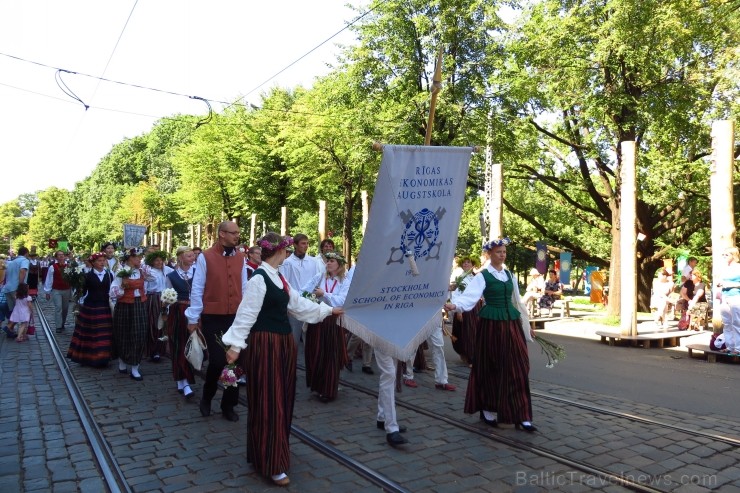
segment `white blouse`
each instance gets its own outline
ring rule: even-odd
[[[512,291],[512,303],[519,312],[522,324],[522,330],[527,341],[532,341],[530,330],[530,324],[527,309],[523,303],[516,280],[507,269],[503,268],[499,271],[489,264],[484,268],[489,272],[497,279],[503,282],[508,282],[507,272],[511,276],[514,287]],[[486,286],[485,280],[481,270],[467,285],[464,292],[459,295],[454,303],[456,307],[456,312],[463,311],[469,311],[473,309],[482,296]]]
[[[174,270],[168,266],[164,266],[162,270],[151,268],[151,273],[154,279],[145,281],[145,289],[147,293],[161,293],[166,287],[166,275]]]
[[[312,293],[317,288],[323,289],[324,294],[319,300],[333,307],[343,306],[348,292],[351,281],[346,275],[343,279],[336,277],[327,278],[325,273],[321,273],[315,275],[307,284],[302,287],[301,293],[306,292]]]
[[[236,314],[233,324],[223,336],[222,341],[225,345],[242,350],[247,346],[246,340],[262,308],[267,289],[264,279],[261,275],[254,275],[247,283],[247,287]],[[317,304],[303,297],[300,291],[289,285],[289,291],[288,314],[302,321],[310,323],[318,323],[332,313],[332,307],[324,303]],[[277,270],[264,261],[260,266],[275,285],[279,287],[283,285]]]

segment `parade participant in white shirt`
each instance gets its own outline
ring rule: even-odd
[[[306,383],[309,388],[319,394],[319,399],[323,402],[328,402],[336,398],[338,392],[340,371],[349,361],[345,344],[344,328],[337,324],[337,317],[328,317],[318,324],[308,324],[304,344],[305,349]],[[324,254],[326,265],[326,273],[318,274],[302,287],[302,292],[312,294],[320,301],[332,307],[343,307],[350,284],[345,273],[346,261],[343,256],[332,251],[328,251]]]
[[[54,315],[56,332],[60,333],[64,331],[69,308],[69,304],[71,300],[71,285],[64,280],[63,275],[64,269],[67,264],[65,252],[57,250],[54,255],[56,263],[49,267],[44,285],[47,300],[52,299],[54,307]]]
[[[145,287],[147,298],[147,314],[148,332],[147,349],[146,353],[151,360],[155,362],[159,362],[162,356],[166,351],[167,345],[165,341],[159,340],[165,333],[159,329],[162,312],[161,293],[166,287],[166,277],[173,269],[165,264],[168,256],[165,251],[155,250],[146,254],[145,259],[145,264],[151,268],[150,272],[153,278],[145,282]]]
[[[280,271],[290,284],[298,289],[307,284],[314,276],[323,272],[324,268],[322,262],[306,253],[309,245],[308,237],[304,234],[297,234],[294,238],[294,253],[284,261],[280,267]],[[291,316],[290,321],[293,335],[297,343],[301,341],[303,323],[295,318]]]

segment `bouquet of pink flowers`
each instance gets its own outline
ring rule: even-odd
[[[219,378],[219,382],[226,388],[231,387],[235,387],[238,385],[237,381],[243,374],[243,370],[235,364],[227,364],[223,369],[221,374]]]

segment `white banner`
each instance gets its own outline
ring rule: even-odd
[[[441,325],[441,309],[447,298],[449,281],[458,234],[472,148],[385,145],[366,231],[344,307],[343,325],[375,348],[398,359],[405,359],[416,351],[417,346]]]
[[[147,227],[146,226],[130,224],[124,224],[123,229],[123,236],[124,248],[132,248],[136,247],[141,246],[143,240],[146,234]]]

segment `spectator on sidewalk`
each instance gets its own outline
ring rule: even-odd
[[[690,257],[687,259],[687,263],[682,270],[681,281],[682,284],[686,282],[687,280],[691,280],[691,273],[695,268],[699,260],[695,257]]]
[[[10,316],[10,320],[8,326],[9,331],[14,331],[15,325],[18,324],[17,337],[14,339],[19,343],[28,341],[27,332],[31,317],[31,309],[32,298],[29,294],[28,284],[20,283],[16,292],[16,302],[13,310]]]
[[[718,289],[716,296],[721,302],[720,309],[721,317],[724,325],[723,332],[727,348],[727,353],[733,355],[740,355],[740,254],[737,247],[732,247],[724,250],[721,255],[726,262],[726,266],[723,270],[723,277],[717,284]]]
[[[664,268],[660,268],[657,273],[659,275],[653,280],[652,289],[652,294],[650,303],[650,307],[653,312],[654,323],[657,328],[664,328],[668,326],[668,321],[667,316],[669,309],[669,297],[673,291],[674,285],[668,270]]]
[[[6,263],[5,279],[5,283],[2,290],[5,294],[8,307],[11,313],[15,306],[16,294],[19,284],[26,284],[30,263],[28,258],[29,250],[25,247],[19,247],[18,256],[12,260]]]

